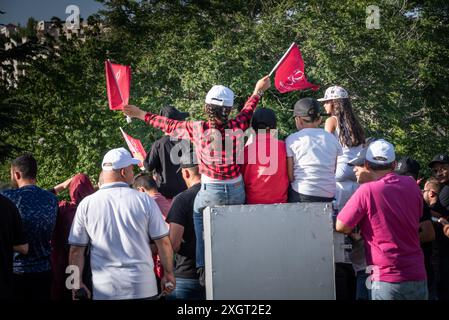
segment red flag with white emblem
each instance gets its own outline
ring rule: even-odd
[[[122,128],[120,128],[121,131],[130,151],[134,158],[141,159],[145,159],[147,154],[140,140],[132,137],[124,132]],[[143,162],[139,162],[139,167],[143,166]]]
[[[106,75],[107,91],[109,106],[110,110],[122,110],[123,106],[127,105],[129,101],[131,78],[131,70],[130,66],[126,66],[112,63],[108,60],[105,63],[105,71]]]
[[[276,69],[275,80],[275,85],[277,89],[280,93],[284,93],[296,90],[313,89],[311,90],[315,91],[319,89],[319,85],[315,85],[309,82],[306,77],[304,69],[304,62],[300,51],[298,47],[294,42],[275,67],[270,74]]]

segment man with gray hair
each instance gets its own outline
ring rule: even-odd
[[[175,281],[172,262],[173,252],[168,235],[168,230],[157,204],[148,196],[129,187],[133,179],[133,166],[139,163],[138,159],[132,158],[129,152],[123,148],[107,151],[102,163],[102,177],[104,182],[97,192],[83,199],[77,209],[69,238],[70,248],[70,265],[82,275],[84,264],[84,253],[86,246],[90,244],[93,290],[93,300],[113,300],[154,299],[157,295],[157,289],[150,246],[151,238],[156,243],[165,273],[161,283],[166,295],[174,289]],[[84,289],[88,297],[92,296],[84,284],[80,282],[79,287]],[[77,291],[73,290],[75,300]],[[74,290],[77,284],[75,279]]]

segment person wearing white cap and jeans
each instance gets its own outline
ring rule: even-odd
[[[208,117],[208,121],[178,121],[144,111],[135,106],[129,105],[124,107],[123,111],[128,116],[143,120],[148,124],[165,132],[176,138],[188,139],[193,142],[201,176],[201,188],[196,197],[194,207],[194,218],[196,238],[196,262],[200,277],[201,284],[204,284],[203,279],[205,262],[204,255],[203,222],[202,212],[205,207],[219,205],[236,205],[245,203],[245,191],[238,161],[240,152],[243,154],[245,130],[249,128],[252,115],[262,95],[271,85],[269,76],[265,76],[257,82],[253,93],[248,99],[243,108],[234,119],[227,120],[234,103],[234,94],[232,90],[222,85],[214,85],[206,95],[205,104],[205,111]]]
[[[423,212],[423,201],[421,192],[414,179],[408,176],[397,175],[394,170],[396,164],[394,146],[381,138],[373,142],[367,147],[365,158],[365,167],[371,170],[372,180],[360,186],[337,216],[336,230],[349,235],[355,227],[359,225],[362,237],[365,242],[366,261],[372,272],[371,300],[426,300],[428,296],[424,257],[420,247],[419,228],[419,222]]]
[[[325,110],[330,116],[325,123],[325,130],[333,134],[342,146],[343,154],[338,157],[335,175],[336,181],[336,195],[337,209],[340,210],[358,187],[354,173],[348,165],[349,160],[355,157],[363,148],[365,141],[364,131],[353,111],[348,93],[344,88],[337,86],[333,86],[326,89],[324,97],[316,100],[323,102]]]
[[[90,245],[93,289],[93,300],[117,300],[152,299],[158,294],[153,267],[152,253],[150,247],[150,239],[155,241],[165,273],[161,283],[165,293],[169,293],[174,289],[175,281],[173,270],[173,253],[170,241],[168,237],[168,230],[157,204],[147,195],[129,187],[133,179],[133,165],[138,164],[140,160],[133,158],[125,148],[119,148],[108,151],[102,161],[102,171],[103,183],[98,191],[82,200],[78,206],[69,237],[70,251],[69,264],[76,266],[82,275],[84,264],[84,253],[86,246]],[[79,287],[84,289],[90,297],[90,292],[84,284],[80,282]],[[172,285],[165,286],[169,281]]]

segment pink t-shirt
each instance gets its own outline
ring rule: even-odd
[[[247,204],[263,204],[286,203],[289,183],[287,171],[287,160],[285,143],[266,133],[261,133],[256,136],[254,141],[245,147],[244,152],[244,163],[241,167],[241,171],[243,175],[245,190]]]
[[[365,243],[367,266],[374,266],[372,280],[392,283],[410,281],[421,281],[426,279],[423,254],[420,247],[419,232],[419,220],[423,212],[423,200],[421,192],[415,181],[411,177],[398,175],[394,173],[389,173],[379,180],[361,185],[338,215],[337,219],[350,228],[359,225]]]
[[[170,209],[171,208],[172,200],[168,199],[161,194],[159,193],[157,193],[153,195],[152,198],[156,202],[164,217],[164,221],[167,216]]]

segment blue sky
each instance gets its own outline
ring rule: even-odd
[[[81,17],[86,18],[93,13],[97,12],[102,6],[101,4],[93,0],[0,0],[0,10],[7,13],[0,15],[0,24],[6,24],[11,23],[16,24],[20,23],[23,27],[25,25],[29,17],[33,17],[37,20],[49,20],[51,17],[56,16],[64,20],[70,15],[65,13],[67,5],[77,5],[79,8]]]

